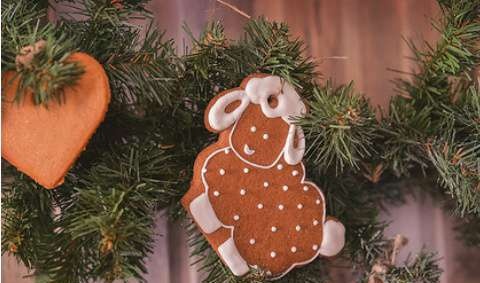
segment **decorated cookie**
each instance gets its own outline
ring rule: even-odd
[[[87,54],[78,52],[71,55],[68,60],[77,62],[84,68],[84,72],[75,85],[64,89],[65,101],[60,104],[52,99],[47,106],[34,104],[32,91],[27,90],[23,99],[19,102],[14,101],[19,82],[14,72],[3,73],[2,84],[2,156],[19,170],[25,173],[44,187],[49,189],[57,187],[63,183],[64,177],[79,155],[85,148],[90,138],[104,118],[110,101],[110,90],[107,76],[101,64]]]
[[[246,77],[239,88],[227,90],[214,97],[207,107],[204,120],[208,130],[219,134],[219,140],[205,149],[198,155],[194,167],[194,176],[189,190],[183,198],[182,203],[220,257],[235,275],[240,276],[246,274],[252,266],[260,268],[275,278],[281,277],[295,267],[309,263],[319,255],[330,257],[335,255],[343,248],[345,230],[344,226],[336,220],[325,216],[325,199],[321,190],[313,183],[305,180],[305,170],[302,160],[306,148],[302,129],[293,123],[293,118],[305,115],[306,108],[300,97],[292,86],[277,76],[256,74]]]

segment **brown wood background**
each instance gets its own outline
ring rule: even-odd
[[[337,83],[355,81],[358,90],[369,96],[374,104],[385,106],[393,93],[391,79],[399,75],[386,69],[387,68],[405,71],[411,71],[412,63],[407,57],[411,54],[402,37],[411,39],[420,45],[424,39],[432,43],[438,35],[430,26],[430,18],[438,16],[439,10],[434,0],[303,0],[299,1],[277,0],[232,0],[226,1],[233,4],[253,17],[262,15],[271,20],[283,21],[289,24],[293,36],[303,39],[306,44],[308,55],[312,56],[320,63],[319,70],[327,78],[331,78]],[[229,38],[238,38],[242,33],[242,26],[248,20],[213,0],[155,0],[152,4],[159,26],[167,29],[167,35],[175,39],[179,50],[183,50],[183,46],[186,42],[182,26],[184,22],[198,35],[209,20],[222,20]],[[329,57],[346,57],[346,59],[334,59]]]
[[[408,38],[421,45],[423,39],[433,43],[438,36],[430,26],[430,18],[438,16],[440,12],[434,0],[248,0],[227,0],[253,17],[262,15],[272,20],[284,21],[289,24],[293,36],[299,37],[305,41],[308,54],[316,58],[319,63],[319,71],[327,78],[331,78],[338,84],[354,80],[358,90],[371,99],[374,105],[385,107],[390,97],[395,94],[390,80],[399,75],[386,69],[409,71],[415,67],[408,58],[410,53],[402,37]],[[443,258],[440,263],[445,272],[442,278],[442,283],[470,283],[479,282],[479,251],[465,248],[455,239],[455,235],[451,230],[455,220],[447,215],[429,199],[413,198],[403,207],[393,208],[382,216],[385,220],[394,221],[387,231],[387,235],[403,234],[410,238],[409,246],[401,252],[400,259],[405,259],[410,252],[418,251],[424,245],[433,250],[439,250],[439,256]],[[167,31],[166,36],[175,39],[180,54],[188,43],[188,39],[182,29],[184,23],[188,25],[194,33],[198,34],[209,20],[222,20],[229,38],[238,38],[242,33],[242,26],[246,23],[246,19],[212,0],[153,0],[150,6],[154,13],[159,27]],[[178,282],[183,283],[200,282],[202,276],[191,266],[184,234],[178,224],[167,223],[164,217],[159,215],[157,225],[158,238],[154,253],[149,260],[148,282]],[[6,283],[32,282],[32,278],[23,278],[27,271],[10,257],[3,257],[2,268],[2,280]],[[341,274],[335,282],[353,282],[348,277]],[[334,59],[330,57],[345,57],[345,59]]]

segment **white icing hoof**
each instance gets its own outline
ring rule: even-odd
[[[218,248],[218,252],[221,257],[225,263],[230,269],[234,275],[239,276],[246,274],[249,270],[248,264],[243,258],[238,251],[234,242],[233,238],[229,238],[228,240],[221,244]]]
[[[222,225],[222,224],[217,217],[209,201],[207,193],[203,193],[191,202],[189,206],[192,216],[196,222],[199,227],[207,234],[209,234],[219,229]]]
[[[340,252],[344,246],[345,242],[345,229],[344,225],[340,222],[332,220],[328,220],[328,221],[324,223],[323,232],[323,238],[319,253],[323,256],[329,257],[334,256]]]

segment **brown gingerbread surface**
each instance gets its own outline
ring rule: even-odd
[[[267,118],[258,104],[250,103],[233,125],[220,132],[219,139],[216,143],[208,147],[199,154],[194,165],[194,175],[190,189],[181,201],[189,212],[191,202],[205,192],[216,216],[222,224],[221,228],[211,233],[202,231],[212,246],[216,249],[229,238],[233,237],[235,245],[243,259],[251,266],[257,266],[276,276],[281,276],[293,267],[307,263],[316,257],[322,242],[323,232],[323,224],[325,220],[325,205],[323,195],[316,185],[305,180],[304,166],[301,162],[292,166],[286,163],[282,153],[289,126],[281,117]],[[243,89],[251,77],[264,77],[264,75],[255,75],[245,79],[241,87],[223,92],[212,100],[206,110],[205,125],[211,131],[218,132],[209,125],[207,116],[214,104],[222,97],[234,91]],[[225,112],[231,112],[240,103],[233,103],[227,107]],[[253,155],[244,149],[245,145],[254,150]]]
[[[3,91],[2,100],[2,157],[46,188],[54,188],[63,183],[64,176],[80,154],[86,147],[89,140],[104,117],[110,100],[110,90],[107,76],[103,68],[95,59],[84,53],[73,53],[69,60],[77,62],[84,68],[84,72],[74,86],[65,88],[65,103],[59,104],[55,101],[49,101],[48,107],[34,104],[31,92],[27,92],[20,103],[13,102],[18,85],[18,78],[10,83],[15,73],[11,72],[3,74],[2,87]]]

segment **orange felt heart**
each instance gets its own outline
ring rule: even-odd
[[[84,68],[84,72],[74,86],[64,88],[65,97],[64,102],[60,104],[53,100],[48,103],[48,107],[34,104],[31,91],[27,92],[20,103],[13,102],[18,84],[18,79],[8,83],[14,75],[13,71],[3,74],[2,129],[2,157],[44,187],[50,189],[61,185],[67,172],[84,149],[92,135],[103,120],[110,100],[110,90],[107,76],[101,64],[89,55],[82,53],[73,53],[68,60],[77,62]]]

